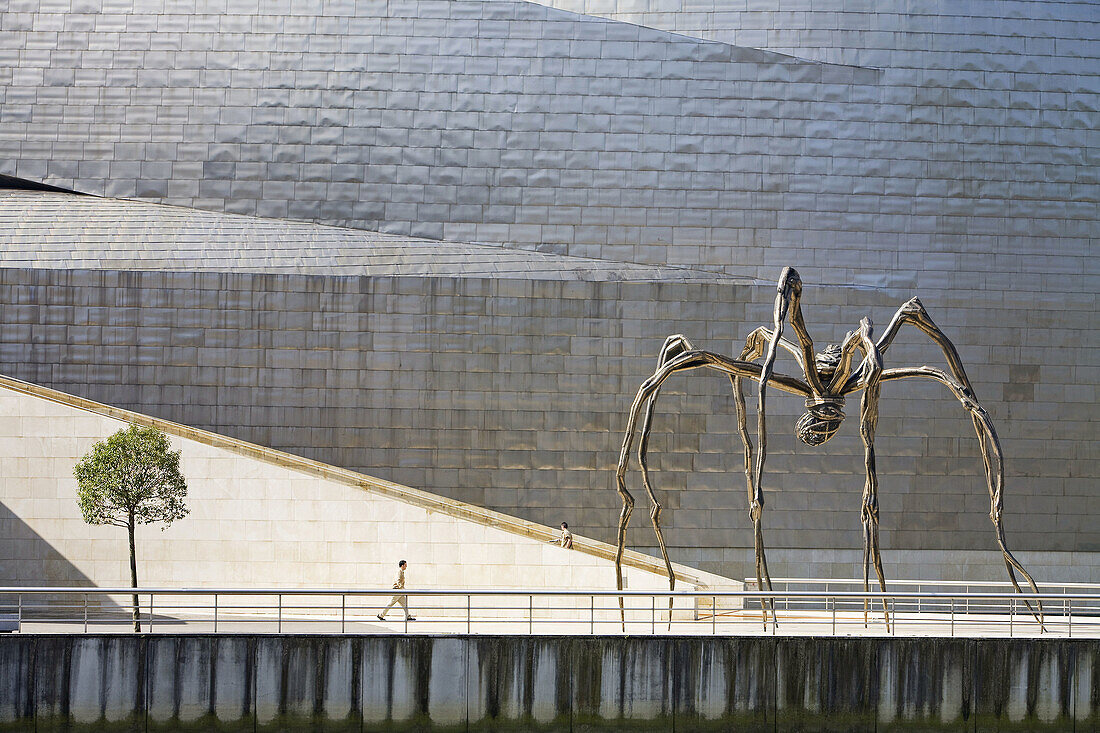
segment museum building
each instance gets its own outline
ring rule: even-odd
[[[0,13],[0,375],[551,526],[566,520],[578,535],[613,543],[620,506],[614,473],[631,402],[670,333],[736,359],[752,329],[771,324],[778,276],[788,264],[802,273],[805,320],[819,350],[870,318],[879,334],[902,304],[916,295],[958,349],[979,401],[994,420],[1005,454],[1005,525],[1009,544],[1039,582],[1100,581],[1100,471],[1095,414],[1100,371],[1097,246],[1100,241],[1100,12],[1095,3],[991,0],[984,2],[680,0],[514,2],[507,0],[194,0],[11,0]],[[992,525],[982,457],[968,414],[941,384],[884,383],[877,445],[883,559],[889,578],[1006,580]],[[695,372],[668,380],[656,405],[650,462],[672,560],[731,578],[752,574],[753,540],[733,396],[726,377]],[[864,458],[854,398],[838,437],[814,449],[794,437],[802,399],[771,395],[763,525],[772,577],[858,577],[861,571]],[[913,327],[899,332],[885,366],[946,365],[937,344]],[[47,536],[51,510],[31,495],[6,496],[4,517]],[[651,555],[658,552],[639,475],[627,476],[638,503],[627,544]],[[20,549],[1,542],[9,581],[19,578]],[[798,376],[798,363],[781,354],[775,369]]]

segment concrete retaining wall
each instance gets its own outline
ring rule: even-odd
[[[317,730],[678,730],[1095,730],[1100,723],[1100,640],[1026,640],[593,637],[103,636],[13,636],[0,641],[0,728],[38,730]]]

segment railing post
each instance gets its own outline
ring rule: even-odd
[[[834,596],[831,603],[832,607],[832,635],[835,636],[836,634],[836,599]],[[827,605],[830,599],[826,598]]]
[[[896,636],[898,620],[897,622],[896,603],[897,598],[890,598],[890,613],[891,621],[890,625],[891,635]]]
[[[214,613],[213,620],[213,632],[217,634],[218,618],[218,595],[216,592],[213,596],[213,609]]]
[[[954,604],[954,599],[953,596],[950,600],[950,621],[951,637],[955,636],[954,635],[954,623],[955,619]]]
[[[472,607],[471,599],[471,595],[467,594],[467,634],[471,634],[471,605]]]
[[[1068,621],[1068,635],[1071,639],[1072,635],[1072,600],[1067,598],[1067,603],[1068,607],[1067,611]]]
[[[86,634],[88,631],[88,594],[84,592],[83,597],[83,602],[84,610],[83,608],[84,633]]]
[[[712,636],[716,636],[717,603],[717,596],[712,596]]]
[[[594,595],[590,595],[590,635],[594,635]]]
[[[22,595],[17,593],[17,620],[20,632],[22,631]]]
[[[154,597],[153,593],[150,593],[149,606],[149,632],[152,633],[153,631],[153,625]]]
[[[345,633],[346,627],[346,594],[341,592],[341,633]]]
[[[278,594],[277,598],[278,610],[277,632],[281,634],[282,618],[282,595]]]
[[[533,634],[533,593],[529,597],[529,635]]]
[[[1010,637],[1014,636],[1013,635],[1013,627],[1015,604],[1015,598],[1010,599],[1010,618],[1009,633]]]
[[[655,617],[656,599],[655,595],[651,597],[651,635],[655,635]]]

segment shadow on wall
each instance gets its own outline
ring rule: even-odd
[[[4,504],[0,503],[0,586],[57,587],[95,587],[95,583]],[[89,602],[79,594],[42,594],[19,598],[14,594],[0,594],[0,613],[16,613],[16,608],[24,620],[32,618],[72,618],[74,613],[87,613],[89,608],[96,616],[115,615],[119,606],[112,598],[98,597]]]
[[[0,570],[0,586],[59,586],[70,587],[95,585],[90,578],[83,573],[4,504],[0,502]]]

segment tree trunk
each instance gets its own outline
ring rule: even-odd
[[[132,513],[129,517],[128,527],[131,577],[131,587],[136,588],[138,584],[137,577],[135,537],[135,519]],[[132,595],[134,632],[140,633],[140,613],[139,598],[137,594]]]

